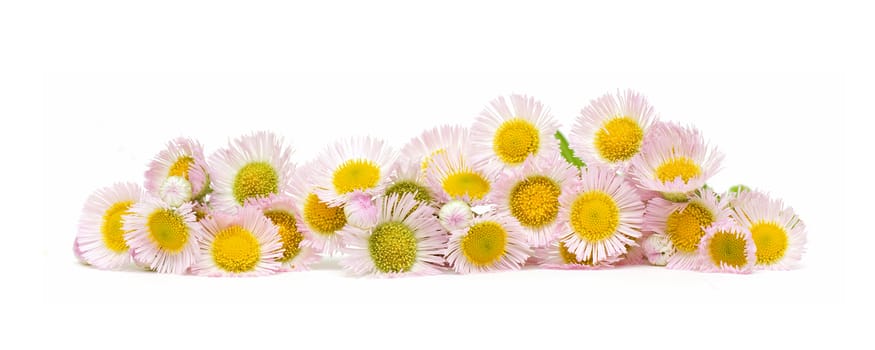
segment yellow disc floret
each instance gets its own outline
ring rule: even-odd
[[[717,266],[726,265],[739,268],[747,264],[747,260],[746,243],[744,238],[735,233],[721,231],[714,234],[708,250],[712,262]]]
[[[472,199],[481,199],[490,191],[490,183],[481,175],[472,171],[459,171],[448,176],[444,179],[442,185],[447,194],[453,197],[460,197],[467,195]]]
[[[784,256],[788,247],[788,236],[786,231],[774,222],[757,222],[750,229],[756,248],[757,264],[764,265],[769,265],[779,262]]]
[[[124,236],[125,232],[123,229],[122,216],[129,214],[128,210],[134,202],[130,201],[122,201],[114,204],[107,209],[103,217],[103,223],[101,227],[101,231],[104,242],[107,248],[116,253],[122,253],[128,251],[129,248],[125,241]]]
[[[508,200],[511,214],[524,226],[531,227],[540,227],[553,222],[558,214],[560,189],[558,185],[552,179],[542,176],[531,176],[516,184],[511,190]]]
[[[664,183],[673,181],[679,177],[686,183],[691,179],[701,174],[701,169],[693,160],[687,157],[677,157],[666,161],[657,167],[655,174],[657,178]]]
[[[506,121],[500,125],[495,134],[493,140],[493,149],[502,162],[510,164],[517,164],[521,163],[530,155],[537,153],[540,143],[540,134],[537,128],[530,122],[524,119],[519,118],[515,118]]]
[[[705,235],[704,228],[712,224],[714,219],[713,213],[706,207],[696,202],[691,202],[683,209],[671,213],[667,219],[665,232],[671,240],[674,247],[679,251],[689,253],[695,252],[701,239]]]
[[[337,193],[343,194],[358,190],[368,189],[376,186],[380,178],[380,168],[372,161],[365,159],[355,159],[346,161],[335,169],[332,179],[332,183]]]
[[[503,227],[497,222],[486,221],[475,224],[470,227],[466,236],[461,241],[461,249],[466,258],[475,266],[487,266],[493,264],[505,255],[507,242],[507,233]]]
[[[184,218],[180,214],[173,210],[169,209],[159,209],[154,212],[148,217],[147,224],[149,232],[149,237],[163,250],[175,253],[181,251],[189,239],[189,231]]]
[[[312,230],[321,235],[332,235],[337,231],[341,229],[346,225],[347,221],[343,206],[331,207],[328,204],[321,201],[316,194],[310,193],[307,197],[304,204],[303,215],[304,220]]]
[[[642,127],[633,119],[625,116],[608,119],[595,134],[595,147],[601,157],[611,162],[618,162],[625,161],[630,159],[639,152],[643,139],[644,133]]]
[[[260,246],[256,237],[249,231],[238,225],[234,225],[220,231],[216,236],[211,247],[211,254],[216,266],[225,271],[236,273],[240,273],[252,271],[256,268],[261,255]]]
[[[177,176],[189,180],[189,171],[190,167],[194,162],[194,158],[187,156],[181,156],[173,163],[169,169],[167,176]]]
[[[410,271],[416,261],[417,247],[417,241],[413,231],[407,226],[400,222],[387,222],[379,225],[374,229],[368,240],[368,249],[375,266],[380,272],[403,272]]]
[[[277,260],[280,262],[287,262],[295,258],[300,253],[300,244],[303,239],[303,235],[298,231],[295,218],[292,214],[286,211],[278,210],[269,210],[264,212],[264,216],[271,220],[278,228],[278,232],[281,238],[283,247],[283,255]]]
[[[241,168],[234,179],[233,188],[233,195],[237,202],[242,205],[247,199],[268,196],[268,195],[278,193],[279,185],[279,178],[276,171],[269,163],[263,162],[253,162],[247,164]]]
[[[589,191],[579,195],[574,201],[570,210],[570,223],[575,232],[581,239],[591,242],[601,241],[610,237],[614,234],[619,225],[619,209],[613,198],[604,192],[595,190],[596,191]]]

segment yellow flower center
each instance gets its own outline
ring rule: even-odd
[[[400,222],[387,222],[379,225],[374,229],[368,240],[368,249],[375,266],[380,272],[405,272],[410,270],[413,266],[416,260],[417,248],[417,241],[413,231],[407,226]]]
[[[476,224],[470,227],[467,234],[461,241],[461,250],[465,257],[473,264],[477,266],[485,266],[493,264],[499,260],[506,253],[507,233],[501,225],[496,222],[485,221]]]
[[[662,163],[656,170],[655,176],[663,183],[674,181],[676,178],[681,177],[684,183],[688,183],[690,179],[700,175],[701,171],[700,167],[691,159],[687,157],[676,157]]]
[[[595,138],[595,147],[601,157],[611,162],[616,162],[625,161],[630,159],[639,152],[642,142],[644,134],[642,127],[632,118],[624,116],[617,116],[606,121],[596,133]]]
[[[237,202],[242,205],[247,199],[260,197],[264,197],[268,195],[278,193],[279,183],[279,178],[277,173],[273,167],[267,162],[253,162],[247,164],[241,168],[234,179],[233,190],[233,194]]]
[[[380,177],[380,168],[372,161],[365,159],[357,159],[353,160],[349,160],[340,165],[333,173],[332,182],[336,192],[342,194],[348,193],[356,190],[360,190],[372,188],[376,186]]]
[[[518,164],[522,162],[531,154],[535,154],[538,150],[539,146],[540,136],[538,129],[530,122],[524,119],[519,118],[515,118],[506,121],[500,125],[495,134],[493,140],[493,149],[502,162],[510,164]]]
[[[764,265],[769,265],[779,262],[784,256],[788,247],[789,242],[787,233],[784,229],[773,222],[766,222],[762,221],[755,224],[750,228],[756,248],[757,264]]]
[[[194,162],[193,158],[189,156],[181,156],[173,163],[169,169],[168,176],[175,176],[182,177],[187,180],[189,180],[189,175],[188,175],[190,167]]]
[[[509,198],[509,205],[511,213],[523,226],[534,227],[540,227],[553,222],[558,213],[560,189],[558,185],[552,180],[543,176],[530,176],[517,184],[512,188]]]
[[[490,191],[490,184],[484,177],[477,173],[470,171],[460,171],[446,177],[443,182],[442,185],[445,191],[452,197],[460,197],[467,194],[471,199],[479,199],[485,196]]]
[[[701,239],[705,235],[704,228],[712,224],[715,216],[704,206],[695,202],[691,202],[684,208],[670,214],[666,221],[666,227],[665,232],[671,240],[674,247],[679,251],[689,253],[695,252]]]
[[[714,264],[719,266],[723,264],[738,268],[747,264],[746,243],[744,238],[735,233],[719,231],[714,235],[708,248],[709,254],[711,259]]]
[[[613,198],[605,192],[595,190],[586,192],[578,196],[572,204],[570,215],[570,223],[576,234],[582,239],[589,242],[597,242],[611,237],[615,232],[619,225],[619,209]]]
[[[385,193],[387,197],[395,194],[399,195],[408,194],[413,194],[416,201],[427,203],[431,202],[432,198],[427,188],[413,181],[398,181],[387,187]]]
[[[159,209],[152,213],[148,218],[147,225],[152,241],[156,243],[160,249],[173,253],[177,253],[181,251],[189,238],[189,232],[184,217],[173,210],[169,209]]]
[[[337,231],[341,229],[346,225],[347,221],[344,211],[343,206],[331,207],[327,204],[321,201],[316,194],[312,193],[307,196],[305,201],[303,211],[304,221],[317,233],[323,235],[332,235]]]
[[[240,273],[254,270],[257,265],[261,255],[260,246],[258,241],[254,234],[239,225],[235,225],[224,229],[217,234],[211,248],[211,254],[216,265],[221,269],[229,272]]]
[[[280,210],[269,210],[264,213],[264,216],[271,220],[278,228],[278,232],[281,238],[283,245],[283,255],[277,260],[280,262],[287,262],[295,258],[300,253],[300,244],[304,236],[298,231],[295,218],[291,213]]]
[[[122,216],[129,214],[128,210],[133,203],[132,201],[122,201],[114,204],[106,210],[103,219],[103,223],[101,227],[101,231],[105,245],[110,250],[116,253],[121,253],[126,252],[129,248],[125,241],[124,236],[125,232],[123,229]]]

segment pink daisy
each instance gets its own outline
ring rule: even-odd
[[[438,153],[432,157],[426,170],[426,178],[431,192],[434,196],[436,206],[441,206],[452,200],[462,200],[473,205],[484,204],[494,187],[498,173],[489,169],[484,162],[472,162],[469,154],[465,152],[465,147],[452,146],[444,152]]]
[[[538,157],[529,158],[521,166],[509,169],[498,180],[490,198],[490,202],[496,204],[499,210],[508,211],[524,230],[528,239],[529,244],[535,247],[545,247],[564,227],[564,223],[559,220],[560,202],[560,194],[571,191],[579,172],[578,169],[566,162],[558,153]]]
[[[270,132],[257,132],[239,138],[229,143],[227,148],[219,150],[210,157],[210,164],[215,178],[213,183],[214,191],[210,199],[217,210],[232,214],[242,207],[246,200],[266,197],[275,194],[283,195],[288,193],[294,170],[294,165],[290,159],[292,152],[290,147],[285,146],[282,138]]]
[[[388,179],[390,167],[397,158],[397,154],[381,140],[366,137],[364,138],[351,138],[338,142],[324,149],[317,158],[311,169],[313,173],[312,179],[316,187],[315,191],[321,199],[333,206],[338,206],[344,204],[349,200],[349,196],[356,191],[361,191],[370,196],[380,192],[381,187]]]
[[[711,189],[698,190],[690,197],[688,202],[673,202],[659,197],[651,199],[647,204],[644,214],[644,230],[667,236],[671,242],[674,252],[668,260],[667,264],[668,268],[693,270],[698,267],[698,256],[699,244],[705,233],[705,229],[714,223],[729,219],[729,213],[725,201],[720,199]]]
[[[289,194],[299,211],[297,220],[298,228],[309,239],[304,244],[309,244],[319,252],[329,255],[339,252],[343,246],[342,236],[351,228],[343,205],[332,206],[328,202],[321,199],[317,193],[317,188],[313,180],[314,175],[312,169],[315,163],[308,163],[297,172],[296,181],[293,181]]]
[[[346,254],[341,263],[345,269],[356,275],[373,275],[389,277],[436,274],[441,272],[444,260],[441,255],[446,247],[446,234],[435,219],[435,209],[429,206],[422,205],[410,194],[386,196],[377,201],[378,218],[373,226],[363,229],[353,228],[346,238],[347,246],[344,250]]]
[[[471,225],[466,228],[451,232],[450,237],[445,255],[448,262],[457,273],[487,272],[503,270],[519,270],[533,252],[528,245],[525,234],[517,222],[506,212],[490,212],[473,219]]]
[[[118,183],[108,187],[99,189],[89,196],[85,203],[79,223],[78,231],[74,243],[74,253],[80,261],[94,266],[101,269],[116,269],[130,264],[131,258],[129,245],[125,238],[124,217],[131,211],[131,207],[140,201],[143,196],[143,191],[138,185],[131,183]]]
[[[717,222],[705,229],[705,234],[699,245],[699,255],[701,259],[701,270],[711,272],[750,273],[756,261],[756,247],[752,238],[750,231],[731,220]]]
[[[588,166],[580,179],[575,181],[570,191],[563,192],[560,198],[560,221],[566,224],[565,233],[560,236],[561,242],[576,256],[577,260],[590,262],[594,264],[618,258],[627,252],[627,247],[635,245],[635,240],[641,236],[642,215],[644,211],[644,205],[634,188],[610,168],[599,166]]]
[[[558,141],[554,136],[558,129],[558,124],[551,115],[549,109],[540,102],[529,96],[515,94],[509,97],[509,101],[503,97],[496,98],[484,109],[474,123],[471,129],[471,144],[473,161],[477,163],[481,162],[490,167],[490,171],[500,171],[505,168],[511,168],[522,165],[529,158],[560,152]]]
[[[256,276],[272,274],[281,269],[283,255],[283,241],[276,226],[257,207],[247,205],[240,209],[236,215],[219,214],[202,222],[204,233],[200,246],[200,256],[192,269],[193,274],[215,277],[230,276],[236,277],[245,276]]]
[[[797,267],[805,250],[805,246],[807,239],[806,227],[804,223],[795,213],[792,207],[785,207],[781,200],[770,198],[767,194],[757,191],[741,191],[733,201],[733,218],[743,227],[749,230],[756,247],[756,268],[772,270],[787,270]]]
[[[418,180],[422,180],[431,158],[436,154],[444,152],[451,146],[469,145],[469,133],[466,128],[459,126],[444,125],[427,130],[417,137],[410,140],[401,150],[399,158],[399,163],[406,165],[401,167],[405,172],[406,178],[416,175]]]
[[[282,254],[277,260],[282,264],[280,271],[298,271],[307,270],[310,265],[320,259],[308,237],[309,235],[299,230],[298,219],[300,215],[291,197],[273,195],[269,197],[249,201],[246,205],[252,205],[260,209],[264,215],[276,226],[282,243]]]
[[[201,144],[195,140],[187,138],[177,138],[167,143],[166,148],[158,153],[151,162],[145,174],[145,187],[148,192],[170,204],[176,206],[191,200],[203,198],[210,191],[210,175]]]
[[[157,198],[148,195],[144,200],[131,207],[130,214],[124,216],[125,239],[130,246],[134,260],[140,265],[161,273],[172,273],[181,274],[186,272],[194,263],[198,254],[198,239],[202,236],[201,227],[197,222],[192,203],[185,203],[177,207],[171,206]]]
[[[592,101],[582,110],[577,118],[569,136],[569,142],[576,155],[588,165],[604,164],[613,167],[623,167],[641,151],[642,144],[650,126],[658,117],[644,96],[630,90],[615,94],[606,94]]]
[[[720,170],[723,154],[706,144],[701,134],[697,129],[689,127],[682,127],[678,124],[661,122],[655,124],[650,130],[645,138],[641,153],[631,161],[630,172],[640,187],[645,190],[661,192],[668,199],[679,201],[683,201],[689,192],[703,187],[708,179]]]

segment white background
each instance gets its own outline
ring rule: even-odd
[[[17,311],[12,341],[59,346],[130,347],[227,345],[301,347],[385,346],[461,348],[506,346],[587,348],[599,346],[709,347],[818,345],[853,342],[858,323],[850,320],[864,304],[858,280],[871,280],[871,272],[849,270],[863,257],[871,228],[856,201],[867,197],[869,173],[852,166],[851,150],[872,150],[861,120],[871,116],[871,109],[849,109],[848,104],[872,99],[856,85],[871,74],[862,10],[846,8],[736,2],[729,8],[707,8],[700,5],[624,4],[561,8],[548,4],[326,4],[311,8],[260,2],[234,7],[226,3],[153,2],[130,6],[110,1],[0,6],[0,30],[4,53],[2,101],[5,115],[36,128],[32,136],[4,123],[4,157],[21,165],[5,167],[4,182],[13,188],[13,242],[32,249],[12,249],[11,269],[10,308]],[[94,270],[77,264],[70,250],[82,204],[94,189],[119,181],[142,182],[147,162],[171,138],[182,135],[198,138],[210,153],[244,132],[267,129],[285,136],[296,148],[295,161],[304,162],[333,140],[350,135],[378,135],[398,147],[424,129],[444,123],[469,124],[489,100],[501,94],[527,93],[549,106],[567,134],[579,110],[592,98],[626,87],[645,93],[664,119],[694,124],[727,155],[723,171],[709,183],[720,191],[739,181],[785,199],[807,223],[809,242],[802,269],[788,272],[760,272],[746,276],[695,273],[648,267],[579,272],[536,270],[478,275],[381,280],[346,277],[332,262],[317,265],[315,271],[252,279],[219,279]],[[41,148],[41,159],[33,160],[32,149]]]

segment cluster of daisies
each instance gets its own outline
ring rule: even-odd
[[[344,139],[324,149],[318,157],[298,168],[291,160],[292,149],[281,137],[267,131],[241,136],[207,158],[200,143],[187,137],[173,140],[149,163],[144,185],[121,183],[97,190],[85,203],[73,252],[84,263],[104,270],[139,266],[156,272],[216,276],[249,276],[301,270],[327,256],[338,257],[343,268],[356,275],[396,276],[434,274],[452,270],[458,273],[516,270],[528,264],[561,269],[593,269],[632,264],[649,264],[689,270],[746,273],[759,269],[788,269],[799,263],[807,237],[804,224],[790,207],[762,192],[739,187],[717,194],[705,182],[720,169],[722,154],[707,144],[697,129],[660,120],[645,98],[630,90],[597,98],[581,111],[567,139],[558,130],[558,123],[540,102],[531,97],[516,95],[494,99],[469,128],[445,125],[424,132],[396,152],[383,141],[368,137]]]

